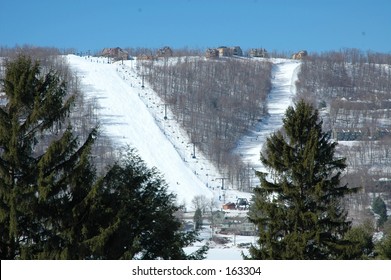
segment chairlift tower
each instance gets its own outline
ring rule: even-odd
[[[193,154],[192,158],[195,159],[196,157],[196,153],[195,150],[196,152],[195,145],[198,143],[200,142],[192,142],[193,146]]]
[[[223,190],[223,202],[225,205],[225,191],[224,184],[224,180],[228,179],[230,178],[224,177],[220,177],[222,178],[217,178],[215,179],[220,179],[221,181],[221,190]]]
[[[167,105],[169,104],[165,103],[164,106],[164,120],[165,120],[169,119],[167,117]]]
[[[145,74],[144,73],[140,76],[142,76],[142,83],[141,88],[144,89],[144,80]]]

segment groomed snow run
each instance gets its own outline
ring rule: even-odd
[[[240,155],[245,163],[249,164],[249,167],[255,170],[265,172],[265,169],[260,161],[260,153],[263,145],[266,141],[266,138],[281,128],[284,115],[287,108],[293,104],[292,99],[296,92],[295,84],[300,64],[297,60],[281,59],[273,59],[272,77],[272,89],[267,98],[268,116],[263,118],[252,130],[239,141],[238,146],[235,152]]]
[[[103,132],[112,138],[117,147],[124,147],[128,145],[136,149],[139,154],[149,167],[156,167],[163,176],[169,187],[170,191],[176,194],[178,203],[184,203],[188,207],[192,206],[191,200],[198,195],[203,195],[209,198],[213,197],[220,205],[226,202],[236,202],[237,196],[251,198],[251,193],[241,193],[233,189],[221,190],[221,173],[196,149],[196,158],[193,157],[193,145],[178,123],[174,119],[170,110],[164,107],[164,103],[152,89],[145,83],[137,72],[138,62],[134,60],[112,63],[108,63],[107,58],[100,57],[81,57],[69,54],[67,58],[71,67],[81,81],[82,91],[86,98],[95,99],[100,107],[98,113]],[[261,148],[267,137],[281,127],[283,116],[288,106],[292,105],[292,98],[295,93],[295,84],[300,63],[296,60],[282,59],[272,59],[273,66],[272,73],[272,88],[267,100],[268,111],[269,115],[261,120],[258,125],[240,140],[236,151],[250,167],[256,170],[265,171],[259,159]],[[163,118],[166,112],[167,119]]]
[[[211,189],[207,187],[205,182],[200,180],[174,147],[165,134],[158,126],[156,121],[141,98],[145,93],[146,89],[141,87],[141,79],[133,68],[120,65],[121,62],[113,63],[108,63],[107,58],[83,57],[68,54],[67,59],[72,69],[81,81],[82,92],[88,98],[96,99],[100,107],[98,114],[100,118],[101,128],[105,134],[112,138],[117,147],[123,147],[129,145],[134,148],[150,168],[156,167],[163,176],[169,187],[169,190],[177,195],[178,203],[184,203],[189,207],[193,198],[198,195],[204,195],[211,199],[214,195]],[[193,158],[188,154],[189,160]]]

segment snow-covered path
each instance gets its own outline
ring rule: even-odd
[[[297,72],[301,63],[294,60],[273,60],[272,77],[272,89],[267,100],[268,111],[269,115],[263,119],[245,136],[239,141],[238,146],[235,152],[240,155],[245,163],[249,164],[249,167],[259,171],[265,171],[265,170],[260,161],[260,153],[263,145],[269,135],[279,129],[282,125],[282,119],[286,110],[292,103],[292,98],[295,94],[295,83],[297,79]],[[258,182],[257,178],[254,177],[254,181]]]

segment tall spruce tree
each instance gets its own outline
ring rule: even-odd
[[[387,220],[388,219],[387,212],[387,208],[385,203],[383,199],[379,196],[378,196],[373,200],[372,205],[372,209],[374,213],[379,215],[379,217],[377,221],[377,225],[378,227],[382,227]]]
[[[6,104],[0,105],[0,226],[1,230],[0,249],[0,257],[4,259],[27,258],[76,258],[83,257],[76,245],[82,235],[80,226],[85,218],[81,205],[87,194],[91,191],[94,178],[94,169],[89,160],[90,149],[96,135],[96,130],[92,128],[85,143],[79,143],[77,137],[73,135],[71,126],[66,120],[76,97],[68,92],[65,81],[52,69],[43,74],[38,61],[33,62],[30,57],[20,55],[14,60],[8,61],[5,66],[6,71],[1,83],[1,91],[5,93]],[[41,147],[45,142],[48,147]]]
[[[302,100],[293,107],[289,107],[285,113],[282,130],[273,134],[267,139],[265,149],[261,156],[261,161],[269,173],[256,172],[260,179],[260,186],[255,189],[253,204],[249,213],[249,219],[258,227],[259,239],[257,245],[250,248],[249,259],[339,259],[347,255],[343,252],[349,248],[349,241],[345,240],[344,235],[351,228],[343,202],[344,196],[356,191],[356,188],[350,188],[346,185],[340,185],[341,172],[346,168],[345,158],[336,158],[335,153],[336,143],[331,141],[329,133],[322,132],[322,122],[319,118],[318,111]]]

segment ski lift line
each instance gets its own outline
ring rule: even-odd
[[[185,161],[186,157],[185,152],[178,147],[178,146],[173,143],[171,137],[173,137],[172,133],[175,133],[175,131],[169,132],[171,131],[166,131],[166,129],[164,125],[162,125],[162,120],[169,120],[167,117],[167,105],[170,105],[166,103],[163,103],[157,99],[156,102],[160,104],[157,105],[158,108],[160,105],[164,105],[164,117],[165,118],[161,119],[161,111],[160,114],[159,114],[152,110],[149,111],[153,114],[158,125],[165,133],[170,141],[174,146],[175,150],[179,153],[184,160],[188,166],[195,170],[196,166],[189,161]],[[199,142],[188,142],[192,144],[193,144],[193,158],[195,158],[195,144],[201,143]],[[206,178],[207,185],[209,185],[209,179],[210,173]],[[200,174],[196,173],[198,174],[196,175],[202,175]],[[201,170],[203,169],[201,166]],[[213,179],[210,181],[214,181]]]
[[[197,160],[188,160],[190,154],[192,149],[191,146],[185,148],[186,144],[190,140],[187,134],[175,125],[175,119],[171,119],[171,108],[153,92],[153,89],[147,86],[147,80],[144,80],[145,89],[143,90],[139,89],[134,92],[137,92],[136,96],[141,100],[152,115],[156,123],[161,130],[165,132],[169,141],[172,143],[174,148],[186,164],[200,178],[203,183],[208,185],[211,189],[213,185],[217,184],[216,177],[222,177],[215,168],[211,168],[212,170],[204,171],[207,169],[203,163],[199,163],[199,160],[204,161],[208,161],[201,151],[194,152],[196,143],[193,143],[193,155],[197,155]],[[141,86],[143,77],[139,74],[136,78],[134,74],[133,76],[134,69],[129,68],[129,66],[125,64],[118,67],[117,75],[121,78],[121,77],[125,76],[127,81],[128,81],[133,85]],[[165,122],[164,118],[167,114],[167,119]],[[175,130],[170,129],[167,127],[171,127]],[[212,188],[215,189],[216,185]]]

